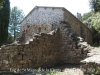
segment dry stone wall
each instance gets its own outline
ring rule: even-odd
[[[58,63],[59,63],[61,54],[60,55],[61,51],[61,43],[60,39],[61,41],[59,30],[56,32],[54,32],[54,31],[49,34],[41,33],[41,35],[38,35],[34,36],[34,37],[33,41],[30,41],[29,44],[16,45],[16,44],[3,46],[1,47],[0,54],[1,58],[0,56],[0,68],[3,69],[18,68],[31,68],[46,67],[52,66]]]
[[[69,12],[66,9],[62,8],[55,8],[49,7],[51,8],[39,7],[35,7],[22,22],[21,25],[21,33],[20,37],[16,39],[16,41],[12,44],[7,45],[3,45],[0,49],[0,69],[7,69],[9,70],[11,68],[33,68],[44,67],[48,67],[53,66],[57,64],[61,64],[65,63],[70,64],[80,64],[80,61],[86,58],[87,56],[87,54],[91,48],[91,46],[86,43],[92,44],[92,37],[91,30],[82,23]],[[85,67],[83,64],[83,68]],[[88,64],[87,64],[87,65],[91,66]],[[97,67],[95,64],[94,67],[96,66]],[[88,42],[85,42],[86,41]]]
[[[22,33],[19,38],[20,38],[19,43],[25,43],[30,42],[28,41],[34,37],[34,35],[42,33],[48,33],[53,30],[52,27],[52,26],[53,25],[49,24],[43,23],[45,24],[37,25],[28,25],[27,28],[26,27]]]
[[[64,22],[61,23],[61,28],[62,42],[62,54],[61,52],[62,56],[62,59],[63,57],[62,62],[72,64],[80,64],[80,61],[85,58],[87,57],[88,50],[90,50],[90,46],[85,42],[83,38],[79,37],[76,33],[71,27],[71,26],[67,24],[69,23]]]
[[[97,62],[93,62],[89,61],[90,62],[85,61],[87,62],[81,63],[81,68],[82,70],[85,74],[86,75],[86,74],[91,75],[92,74],[96,75],[100,75],[100,63],[98,64]],[[100,56],[99,57],[100,59]],[[98,60],[98,59],[97,58],[97,60]]]
[[[81,68],[85,74],[92,75],[92,74],[96,75],[100,75],[100,48],[96,47],[92,47],[92,48],[87,55],[88,55],[88,57],[81,61]]]
[[[88,44],[87,43],[83,41],[83,39],[78,36],[73,30],[70,25],[69,26],[66,22],[62,22],[60,23],[61,27],[60,27],[56,30],[54,30],[48,33],[43,33],[37,34],[33,36],[32,40],[28,41],[30,42],[26,44],[25,43],[19,44],[21,43],[17,44],[14,43],[10,45],[2,46],[0,50],[0,65],[1,63],[0,68],[2,69],[19,68],[33,68],[44,67],[48,67],[58,64],[68,63],[73,64],[79,64],[81,60],[85,58],[87,55],[88,50],[90,49]]]

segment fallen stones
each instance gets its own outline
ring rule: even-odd
[[[84,72],[84,73],[88,74],[92,74],[97,73],[99,75],[100,73],[100,49],[98,48],[91,48],[90,52],[87,54],[88,57],[81,61],[81,67]]]

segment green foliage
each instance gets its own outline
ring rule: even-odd
[[[82,18],[83,23],[87,25],[92,31],[93,35],[93,42],[95,43],[99,43],[100,41],[100,13],[99,12],[95,13],[92,11],[88,13],[85,13]]]
[[[85,74],[88,75],[99,75],[100,69],[100,67],[97,67],[97,69],[93,68],[95,69],[92,69],[90,74]]]
[[[6,42],[7,41],[8,33],[8,27],[9,23],[10,9],[10,4],[9,0],[0,0],[0,8],[1,6],[4,7],[0,9],[0,46]],[[6,2],[1,2],[4,1]],[[2,3],[2,4],[1,5],[1,3]]]
[[[50,75],[55,75],[56,73],[55,69],[54,71],[53,69],[51,72],[50,70]]]
[[[82,16],[82,20],[84,24],[86,24],[90,29],[92,26],[92,21],[91,23],[92,19],[91,15],[92,17],[94,13],[92,12],[88,12],[90,13],[86,13]]]
[[[8,34],[8,38],[6,43],[4,44],[9,44],[13,43],[14,39],[12,35],[9,33]]]
[[[56,70],[52,70],[45,72],[47,71],[43,71],[43,70],[40,66],[37,71],[36,75],[60,75],[62,74],[57,74],[57,71]],[[49,70],[49,69],[48,68],[48,70]]]
[[[8,33],[8,37],[6,43],[4,44],[9,44],[13,43],[14,39],[12,35],[10,34],[12,33]]]
[[[94,68],[91,73],[91,75],[97,75],[98,74],[98,70],[97,72]]]
[[[10,20],[9,27],[9,31],[13,36],[14,34],[14,39],[15,41],[16,37],[18,37],[20,32],[20,23],[24,17],[24,15],[23,11],[19,9],[19,8],[15,6],[15,7],[12,8],[10,14]]]
[[[96,12],[100,11],[100,0],[90,0],[89,3],[90,4],[90,8]]]
[[[42,72],[41,71],[41,67],[38,68],[38,73]]]
[[[4,8],[3,7],[4,2],[5,4],[5,0],[0,0],[0,9]]]

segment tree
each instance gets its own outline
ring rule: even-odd
[[[8,33],[8,37],[6,42],[5,43],[5,44],[9,44],[13,43],[14,39],[12,35],[10,34],[12,33]]]
[[[10,14],[10,18],[9,29],[10,33],[14,36],[14,41],[18,35],[20,31],[20,23],[24,17],[24,15],[23,11],[19,9],[19,8],[15,6],[15,7],[12,8]]]
[[[90,2],[90,8],[97,13],[94,13],[89,17],[85,20],[83,21],[86,25],[86,22],[89,26],[89,23],[92,27],[91,30],[92,28],[93,34],[93,41],[96,43],[100,44],[100,38],[99,40],[100,36],[100,12],[99,14],[100,8],[100,0],[90,0],[89,4]],[[90,14],[90,13],[89,12],[89,14]]]
[[[86,13],[82,16],[82,20],[85,25],[87,25],[91,30],[92,25],[91,22],[92,24],[91,20],[92,22],[92,17],[94,13],[91,11],[92,12]]]
[[[9,23],[10,11],[10,4],[9,0],[3,0],[5,1],[1,0],[0,1],[0,46],[4,44],[7,40],[8,34],[8,27]],[[2,3],[2,1],[3,1],[3,2]],[[1,9],[1,7],[2,7],[2,8]]]
[[[4,5],[5,0],[0,0],[0,9],[4,8],[3,7],[3,3]]]
[[[90,7],[91,9],[96,12],[100,11],[100,0],[91,0],[89,1]]]
[[[95,13],[92,11],[88,13],[85,13],[82,18],[83,23],[85,23],[89,28],[94,27],[100,34],[100,13],[98,12],[99,13]]]
[[[82,20],[84,24],[85,24],[92,30],[93,36],[93,42],[95,43],[99,43],[100,41],[99,37],[100,39],[100,13],[99,12],[95,13],[92,11],[88,13],[86,13],[82,16]]]

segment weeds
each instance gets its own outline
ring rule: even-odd
[[[46,71],[42,70],[42,68],[40,66],[37,71],[36,75],[58,75],[56,73],[58,72],[54,70]]]

